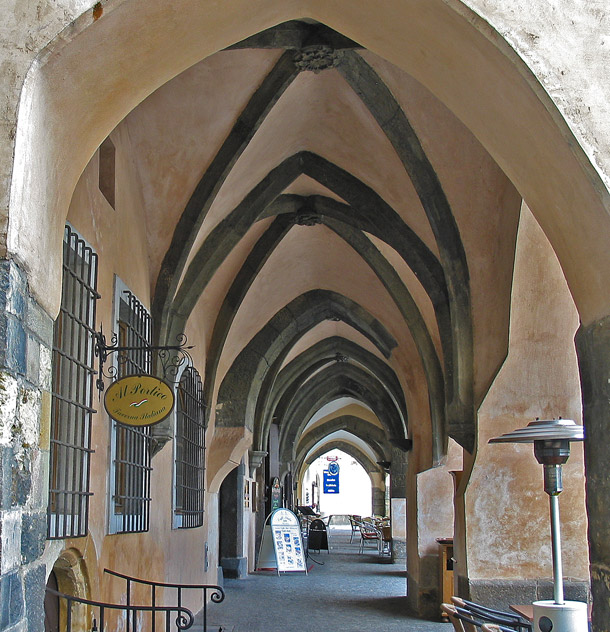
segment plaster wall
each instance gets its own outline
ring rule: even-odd
[[[123,599],[124,583],[106,578],[102,573],[104,567],[135,576],[163,581],[190,583],[216,583],[218,523],[215,493],[206,495],[206,512],[203,526],[195,529],[172,529],[173,452],[170,444],[153,458],[151,482],[151,523],[149,532],[123,535],[107,535],[107,524],[110,457],[109,451],[111,423],[100,402],[95,401],[98,412],[93,416],[92,435],[91,492],[89,537],[65,541],[64,547],[76,549],[84,557],[92,582],[92,597],[110,601]],[[98,156],[94,156],[76,186],[68,218],[71,224],[91,245],[99,256],[98,290],[102,296],[97,305],[97,327],[102,324],[108,337],[114,328],[113,317],[114,274],[118,275],[146,306],[150,306],[150,284],[148,248],[144,204],[127,126],[121,125],[111,134],[116,150],[116,202],[114,210],[98,190]],[[195,365],[202,373],[204,356],[200,345],[194,353]],[[209,570],[205,572],[205,541],[209,544]],[[188,597],[190,606],[198,609],[201,605],[195,597]],[[48,545],[58,555],[56,542]]]
[[[505,357],[508,335],[508,311],[512,278],[512,265],[521,198],[506,176],[469,130],[432,94],[402,70],[367,51],[361,54],[375,69],[391,90],[414,129],[441,183],[457,225],[467,259],[471,293],[474,342],[474,384],[475,400],[480,401]],[[434,318],[427,317],[427,326],[434,331]],[[427,301],[418,296],[418,305],[426,305]],[[436,247],[428,242],[430,248],[436,252]]]
[[[610,102],[604,90],[608,88],[608,69],[610,62],[609,36],[610,11],[606,0],[576,0],[568,4],[564,2],[550,2],[542,3],[517,0],[509,4],[497,1],[481,0],[465,0],[463,4],[469,7],[494,27],[498,34],[508,42],[536,76],[542,87],[551,97],[608,187],[610,180],[610,147],[609,124]]]
[[[438,555],[438,547],[437,538],[452,538],[454,534],[454,482],[451,472],[461,469],[461,459],[462,448],[450,438],[449,443],[448,455],[443,465],[420,472],[417,476],[417,541],[418,551],[421,556]]]
[[[581,424],[581,399],[577,362],[573,339],[578,323],[578,317],[559,265],[548,243],[528,209],[524,206],[519,230],[511,314],[510,349],[507,359],[479,411],[479,431],[477,456],[465,497],[466,533],[469,579],[519,579],[552,577],[548,499],[542,484],[542,467],[534,460],[532,444],[487,444],[488,439],[524,426],[535,419],[570,418]],[[564,469],[564,492],[560,495],[564,575],[580,579],[588,577],[588,562],[582,445],[574,444],[570,458]],[[528,515],[526,534],[521,519],[522,515]],[[459,572],[465,574],[460,561]]]
[[[348,404],[328,414],[316,419],[315,415],[304,429],[304,433],[317,427],[337,417],[345,415],[351,415],[359,417],[381,428],[381,423],[375,414],[367,408],[362,405],[355,403],[348,403]]]
[[[52,314],[57,310],[58,291],[42,291],[58,285],[59,260],[42,267],[26,255],[38,244],[57,243],[71,191],[82,168],[104,136],[140,100],[165,81],[215,50],[276,22],[308,14],[347,34],[375,52],[409,71],[441,98],[476,135],[529,201],[561,257],[576,299],[588,322],[606,313],[607,302],[603,299],[603,274],[595,271],[607,252],[593,225],[604,224],[603,209],[609,199],[599,175],[607,181],[607,160],[602,153],[608,134],[604,87],[607,68],[603,36],[590,38],[593,23],[602,35],[608,11],[599,3],[572,2],[579,21],[570,20],[574,12],[538,2],[527,12],[503,11],[499,3],[479,1],[470,3],[504,33],[525,34],[521,14],[534,15],[539,31],[532,37],[515,38],[515,44],[535,68],[541,67],[539,78],[553,95],[595,164],[587,164],[585,154],[567,144],[570,134],[548,98],[515,55],[489,26],[459,2],[387,3],[381,11],[365,3],[350,4],[350,12],[321,2],[273,4],[267,1],[245,7],[237,1],[214,11],[212,6],[169,7],[160,3],[148,3],[148,20],[143,24],[137,12],[127,10],[130,3],[117,1],[106,6],[103,17],[95,21],[90,12],[83,15],[64,36],[76,46],[55,46],[42,75],[33,69],[23,99],[15,175],[13,182],[10,248],[35,274],[35,292]],[[137,59],[127,52],[136,31],[150,57],[141,54],[133,65],[134,82],[119,70],[122,58]],[[191,39],[179,16],[196,25],[196,11],[204,11],[210,36]],[[506,93],[514,98],[490,107],[485,97],[495,77],[501,77]],[[573,212],[575,199],[588,213],[576,224],[565,214],[553,215],[558,207]],[[535,165],[545,163],[553,186],[544,187],[532,177],[541,172]],[[49,89],[66,71],[77,80],[66,90]],[[52,16],[57,24],[67,24],[75,13],[62,14],[67,5],[58,5]],[[7,34],[10,48],[19,48],[25,39],[21,28]],[[555,70],[554,33],[561,31],[561,70]],[[108,64],[87,64],[91,44]],[[601,257],[594,266],[583,254],[595,246]],[[9,101],[15,106],[20,80],[11,83]],[[533,140],[519,125],[526,122],[539,131]],[[593,103],[592,109],[568,109],[567,103]],[[435,43],[434,55],[422,56],[426,41]],[[48,207],[59,211],[50,225],[44,218]],[[81,37],[85,27],[91,25],[94,39]],[[12,139],[3,160],[12,163]],[[589,273],[592,282],[587,285],[575,282]],[[62,128],[66,115],[73,121],[69,131]],[[564,73],[558,85],[550,85],[557,72]],[[182,47],[167,46],[180,34]],[[42,222],[23,221],[38,212]],[[66,177],[53,178],[54,164]],[[114,99],[98,99],[98,89]],[[10,117],[9,134],[15,134],[16,126]],[[112,38],[116,45],[110,48],[102,46]],[[34,44],[28,62],[40,48]],[[24,19],[25,30],[36,30]],[[234,14],[244,16],[244,23],[234,19]],[[144,42],[155,40],[154,50]],[[131,90],[121,90],[127,80]],[[417,33],[407,30],[417,24]],[[130,29],[136,18],[138,29]],[[551,164],[540,156],[552,157]]]
[[[224,51],[190,68],[159,88],[139,105],[125,119],[133,145],[137,171],[148,216],[147,232],[150,248],[152,278],[156,279],[164,256],[170,244],[175,225],[202,175],[250,97],[250,83],[258,84],[277,60],[280,51],[251,50],[246,54],[242,51]],[[205,235],[211,226],[206,224]]]
[[[326,338],[337,336],[342,337],[354,342],[364,349],[377,357],[381,360],[384,360],[384,356],[378,348],[366,337],[361,333],[342,321],[337,322],[328,320],[323,321],[307,332],[296,342],[287,355],[282,365],[282,369],[299,355],[316,343]]]
[[[228,255],[208,283],[197,302],[190,318],[200,330],[198,336],[200,344],[206,349],[211,339],[219,309],[234,279],[237,272],[243,264],[254,245],[271,223],[271,218],[257,222]],[[150,283],[154,283],[156,279],[152,278]]]
[[[453,440],[449,439],[447,455],[442,465],[418,472],[409,459],[407,479],[407,497],[404,501],[406,513],[404,517],[407,558],[408,582],[407,594],[410,608],[435,618],[438,614],[439,597],[438,593],[439,575],[438,561],[439,547],[436,538],[454,538],[454,482],[451,472],[462,469],[462,448]],[[400,503],[401,499],[392,499],[392,508],[395,502]]]

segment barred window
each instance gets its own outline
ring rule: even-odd
[[[196,369],[189,367],[184,371],[178,387],[176,428],[175,437],[175,511],[174,526],[178,528],[190,528],[202,526],[204,510],[205,421],[202,380]]]
[[[111,440],[112,468],[111,474],[112,494],[110,525],[110,533],[140,532],[149,530],[150,502],[151,454],[151,433],[149,427],[135,427],[124,425],[112,420],[112,436]],[[144,374],[151,372],[151,352],[145,348],[150,346],[152,333],[151,318],[148,312],[137,298],[117,279],[117,308],[118,345],[122,347],[136,347],[136,349],[123,352],[118,357],[118,377],[134,374]]]
[[[83,536],[87,534],[90,490],[90,449],[93,388],[94,337],[97,285],[98,256],[70,227],[66,225],[64,233],[62,291],[60,313],[54,325],[52,365],[52,406],[51,410],[48,524],[48,539],[54,539]]]

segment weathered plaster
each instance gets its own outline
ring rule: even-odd
[[[387,43],[380,46],[380,42],[377,38],[376,28],[381,27],[385,27],[391,29],[387,32],[392,33],[392,27],[401,22],[400,19],[396,19],[398,15],[393,15],[393,26],[383,24],[386,14],[376,11],[376,20],[366,20],[367,27],[369,30],[369,34],[368,38],[362,33],[363,37],[359,40],[366,45],[366,40],[369,39],[371,44],[370,47],[389,59],[397,61],[401,54],[397,50],[391,53],[387,48]],[[445,49],[438,51],[438,54],[444,53],[448,53],[447,47],[452,45],[457,42],[470,45],[474,40],[470,41],[468,38],[474,38],[474,31],[465,20],[461,23],[458,21],[462,18],[448,14],[444,16],[446,19],[444,23],[452,34],[455,37],[446,37],[442,40],[445,45]],[[460,103],[450,91],[454,89],[456,85],[453,80],[446,83],[444,88],[440,90],[443,95],[442,98],[447,97],[447,101],[451,108],[459,114],[457,115],[462,115],[463,120],[466,119],[467,124],[472,123],[471,128],[476,129],[478,125],[485,127],[483,124],[484,119],[477,119],[476,117],[481,114],[480,108],[473,108],[467,111],[467,103]],[[436,73],[432,72],[427,75],[424,73],[423,64],[420,71],[419,67],[415,75],[425,79],[424,83],[428,83],[438,95],[440,91],[434,89],[439,87],[439,85],[444,85],[437,82],[443,81],[447,78],[440,75],[445,73]],[[106,11],[103,18],[99,20],[96,24],[97,29],[96,34],[102,35],[103,29],[99,27],[103,22],[105,26],[109,26],[108,21],[111,16],[119,17],[121,4],[112,12],[109,7]],[[438,6],[434,3],[428,3],[426,10],[422,15],[427,19],[431,19],[435,11],[440,11],[435,22],[435,24],[443,23],[440,17],[442,14],[442,10],[447,11],[447,8]],[[332,16],[332,12],[328,13],[328,7],[321,8],[312,3],[311,9],[313,14],[315,15],[316,9],[320,11],[320,17],[326,15],[328,22],[332,25],[336,20],[336,16]],[[354,23],[346,30],[351,31],[356,31],[363,26],[359,22],[366,12],[358,14],[351,14],[351,18]],[[419,38],[410,39],[412,38],[402,38],[398,39],[390,37],[386,41],[404,41],[409,46],[411,46],[417,42]],[[552,237],[554,242],[562,253],[564,248],[558,237],[557,231],[549,231],[549,235],[553,232]],[[183,46],[181,57],[183,63],[188,54],[192,54],[194,51],[188,49],[188,46]],[[492,60],[500,62],[501,57],[494,57],[495,53],[487,56],[486,61],[487,64],[491,65]],[[520,164],[518,160],[508,165],[505,160],[498,160],[505,169],[505,170],[510,171],[507,167]],[[142,73],[141,76],[142,79],[146,78],[149,82],[154,80],[149,73]],[[490,138],[486,138],[483,143],[495,150],[494,142],[487,142]],[[477,65],[477,70],[480,74],[480,77],[483,78],[484,72],[482,72],[485,66]],[[109,68],[105,68],[105,76],[111,79],[114,73],[108,72]],[[159,39],[157,36],[158,50],[160,54],[162,51],[162,47]],[[542,204],[535,204],[537,211],[542,213]],[[159,71],[167,69],[167,64],[163,64],[158,67]],[[89,156],[96,144],[89,144]],[[400,14],[401,10],[397,7],[392,6],[391,9]],[[411,20],[411,23],[425,24],[420,20]],[[502,138],[512,138],[512,134],[504,134]],[[466,72],[468,68],[468,65],[464,65],[461,69],[462,71]],[[286,5],[282,8],[287,11],[291,9],[290,5]],[[233,7],[222,7],[227,11],[227,15],[224,17],[228,17],[228,11]],[[407,11],[411,10],[411,7],[404,7],[401,11]],[[260,12],[256,15],[260,18],[264,19],[262,13]],[[487,129],[484,133],[478,135],[481,139],[488,131]],[[483,26],[474,20],[473,21],[477,26],[483,28]],[[527,117],[516,117],[520,120],[527,120]],[[421,36],[424,36],[424,29],[420,29]],[[541,126],[539,138],[543,137]],[[140,29],[143,37],[145,37],[145,33]],[[198,38],[198,42],[201,44],[202,38]],[[418,57],[418,61],[421,65],[421,57]],[[511,67],[510,64],[506,67],[507,71]],[[51,199],[56,199],[53,195],[48,198]],[[269,19],[269,14],[266,14],[265,18]],[[433,59],[429,59],[427,63],[431,63]],[[402,59],[409,59],[408,55]],[[476,91],[471,91],[472,95],[476,93]],[[94,81],[100,80],[97,76]],[[25,234],[22,233],[22,236],[25,240]],[[584,229],[584,224],[582,221],[581,225]],[[566,271],[571,272],[567,266]],[[338,22],[343,23],[343,18]],[[142,93],[140,87],[140,90],[135,92]],[[469,116],[463,116],[469,114],[467,113],[472,112]],[[80,22],[78,28],[82,28]],[[468,32],[468,28],[472,29],[472,31]],[[431,42],[435,40],[435,38],[431,38]],[[462,84],[467,85],[468,81],[467,81]],[[548,222],[546,222],[546,228],[548,228]],[[99,137],[98,135],[97,143],[99,143]],[[567,170],[562,169],[562,173]],[[573,233],[570,238],[574,238]],[[275,18],[279,17],[276,13]],[[385,50],[376,50],[380,48]],[[528,143],[531,141],[528,137]],[[87,150],[84,145],[83,149]],[[211,18],[209,14],[207,18]],[[126,22],[123,26],[127,26]],[[493,51],[493,47],[489,50]],[[450,52],[454,53],[457,51],[452,51]],[[171,60],[171,56],[167,58]],[[152,67],[156,67],[154,63]],[[514,94],[518,94],[517,90]],[[388,54],[384,55],[385,51]],[[65,94],[66,98],[69,95]],[[118,45],[116,49],[120,48]],[[496,152],[493,150],[492,154]],[[528,162],[526,160],[521,162]],[[554,207],[556,205],[549,205]],[[354,33],[350,33],[351,34],[357,35]],[[208,41],[203,38],[206,42]],[[152,12],[152,7],[150,9]]]
[[[525,425],[536,418],[571,418],[581,423],[580,391],[573,336],[578,324],[578,317],[560,269],[547,241],[530,213],[524,208],[519,231],[511,316],[510,350],[506,361],[479,411],[479,443],[476,462],[466,493],[466,522],[468,549],[468,574],[471,579],[531,579],[552,577],[548,512],[548,499],[542,488],[542,473],[533,456],[533,446],[512,444],[487,445],[488,439]],[[575,578],[586,578],[588,573],[582,447],[575,445],[564,471],[564,491],[560,497],[563,535],[564,574]],[[527,515],[529,527],[526,538],[515,516]],[[463,558],[459,563],[459,573],[463,574]]]
[[[575,0],[570,7],[558,2],[536,3],[520,0],[508,4],[487,0],[464,0],[463,4],[469,6],[498,31],[495,37],[501,36],[524,61],[554,102],[606,184],[610,185],[610,147],[608,140],[609,101],[605,89],[608,85],[608,69],[610,62],[609,34],[610,14],[607,3],[603,0]]]

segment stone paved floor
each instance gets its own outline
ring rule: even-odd
[[[324,551],[312,557],[324,565],[314,564],[308,575],[297,573],[285,574],[280,577],[270,572],[252,574],[241,580],[225,580],[226,599],[222,604],[211,604],[208,615],[208,632],[253,632],[316,632],[324,630],[331,632],[453,632],[451,624],[418,620],[405,615],[405,570],[397,565],[381,561],[372,548],[362,554],[358,554],[358,543],[349,544],[349,530],[337,532],[333,529],[331,533],[331,553]],[[202,630],[199,624],[195,632]],[[197,621],[201,625],[201,614]]]

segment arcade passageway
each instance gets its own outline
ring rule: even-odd
[[[226,599],[222,604],[211,606],[208,617],[208,632],[217,632],[221,626],[223,632],[311,632],[315,630],[331,629],[337,632],[357,632],[368,630],[391,632],[452,632],[453,626],[447,623],[425,621],[406,614],[406,598],[404,594],[406,571],[404,565],[388,564],[388,559],[379,557],[372,547],[359,554],[357,539],[350,545],[350,530],[344,527],[330,529],[330,555],[324,551],[312,554],[313,559],[308,560],[309,574],[295,573],[279,576],[271,571],[254,573],[242,580],[225,580]]]
[[[7,22],[0,48],[2,111],[0,122],[0,632],[42,632],[44,589],[51,578],[66,595],[118,604],[125,594],[104,569],[159,583],[230,584],[237,632],[249,599],[267,627],[299,617],[335,618],[388,630],[407,612],[435,621],[445,587],[439,584],[439,539],[454,541],[453,593],[493,607],[532,602],[546,593],[552,573],[547,501],[531,445],[490,444],[488,440],[539,419],[570,418],[586,429],[564,469],[561,511],[566,595],[593,603],[593,630],[605,632],[610,616],[610,479],[607,461],[610,369],[610,94],[607,2],[521,0],[163,0],[0,0]],[[341,511],[387,518],[392,540],[391,565],[370,564],[343,552],[305,578],[252,577],[265,523],[273,508],[321,507],[325,496],[340,488],[360,494],[362,510],[343,506]],[[307,585],[315,589],[282,595],[271,621],[272,602],[284,589]],[[78,632],[91,629],[90,613],[82,612]],[[321,457],[334,472],[310,466]],[[411,620],[412,629],[434,629]]]

